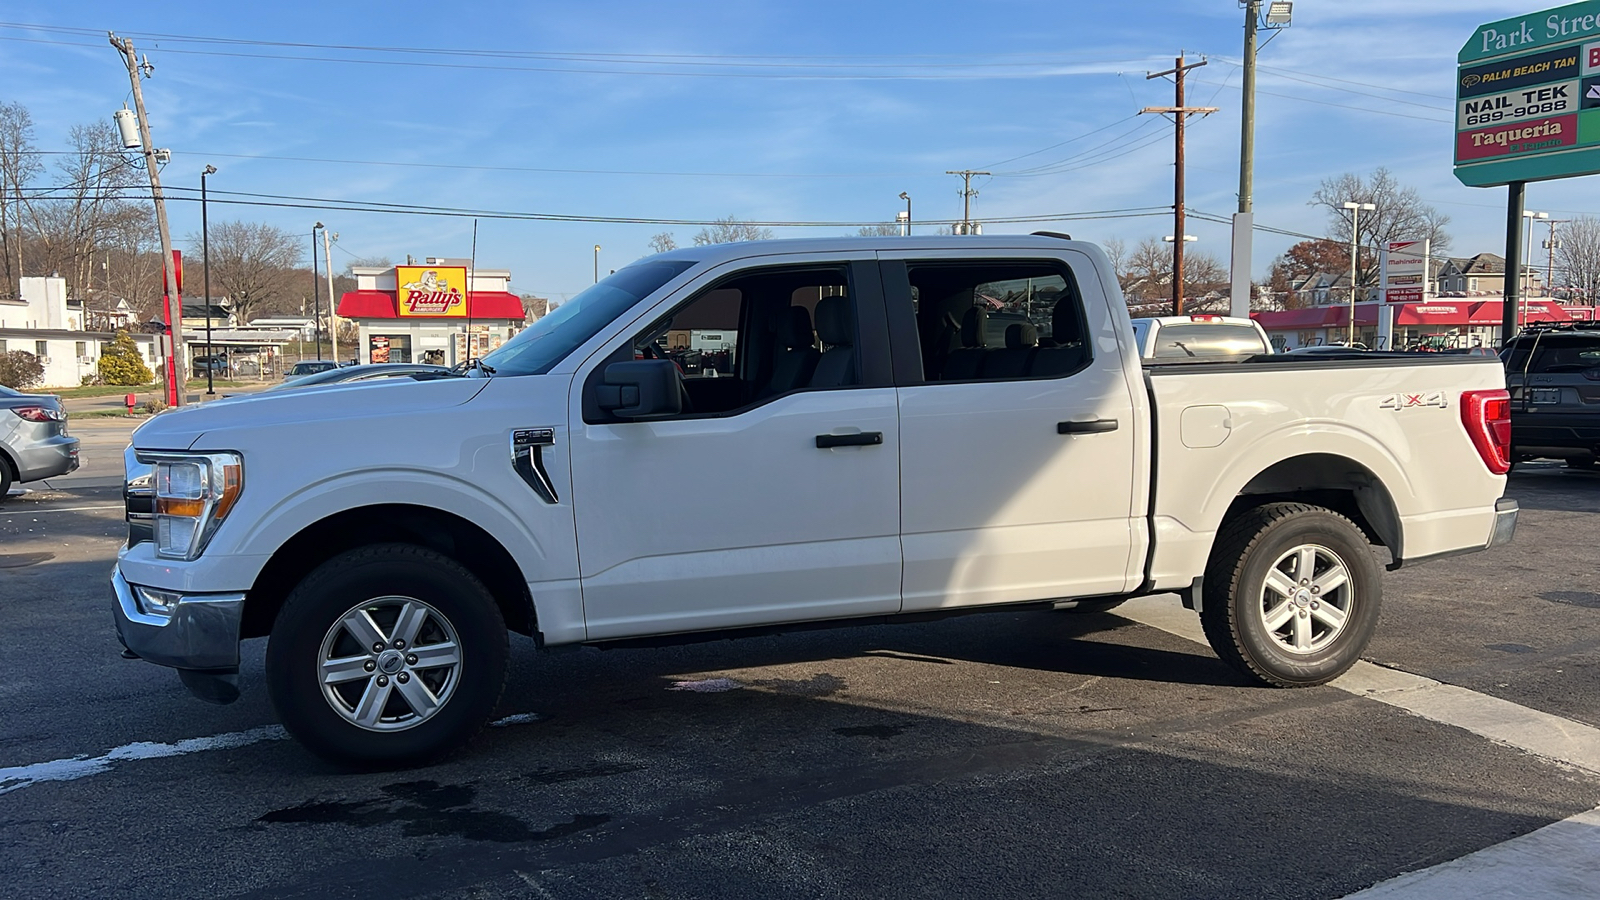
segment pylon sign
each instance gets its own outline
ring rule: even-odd
[[[1458,53],[1455,174],[1464,185],[1483,187],[1600,173],[1600,0],[1583,2],[1481,25]]]

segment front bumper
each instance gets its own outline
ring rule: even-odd
[[[239,663],[239,634],[245,595],[241,593],[182,595],[169,615],[148,612],[141,607],[134,588],[124,577],[119,568],[113,572],[112,587],[115,597],[114,616],[118,637],[125,648],[139,657],[157,664],[178,669],[222,674],[237,672]]]
[[[1509,498],[1500,498],[1496,503],[1494,524],[1489,541],[1485,548],[1508,544],[1513,540],[1519,513],[1519,505],[1516,500]]]

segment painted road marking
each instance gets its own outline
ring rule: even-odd
[[[123,510],[124,506],[120,504],[112,505],[60,508],[56,508],[21,510],[8,510],[1,514],[8,516],[39,514],[53,512],[69,512],[115,510]]]
[[[259,742],[285,739],[288,735],[281,726],[270,725],[233,733],[182,740],[172,743],[136,742],[117,747],[98,757],[75,757],[0,769],[0,795],[44,782],[74,780],[107,772],[118,762],[170,757],[205,751],[232,749]]]
[[[1600,729],[1457,686],[1361,661],[1329,686],[1396,707],[1423,718],[1457,727],[1500,743],[1600,774]],[[1117,609],[1115,614],[1202,644],[1207,644],[1196,613],[1181,607],[1173,595],[1132,600]]]
[[[1434,867],[1402,875],[1351,895],[1346,900],[1460,900],[1465,897],[1534,898],[1566,898],[1593,897],[1600,886],[1600,854],[1595,851],[1600,832],[1600,808],[1555,823],[1539,830]]]
[[[1600,882],[1600,808],[1562,820],[1528,834],[1438,865],[1399,876],[1347,897],[1351,900],[1456,900],[1462,897],[1542,898],[1595,896]],[[1470,731],[1492,741],[1600,774],[1600,729],[1449,684],[1362,661],[1329,686],[1408,711],[1417,716]],[[1174,597],[1150,597],[1129,601],[1115,611],[1128,619],[1205,645],[1198,615],[1181,607]]]

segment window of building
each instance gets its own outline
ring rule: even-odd
[[[48,357],[48,342],[41,340],[35,342],[36,346],[35,355],[42,358]]]
[[[80,358],[87,356],[87,342],[83,341],[75,342],[75,355]]]

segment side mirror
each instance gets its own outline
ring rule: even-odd
[[[634,419],[676,415],[682,413],[681,380],[676,364],[669,360],[652,359],[613,362],[604,369],[604,384],[596,386],[595,400],[600,409],[616,417]]]

